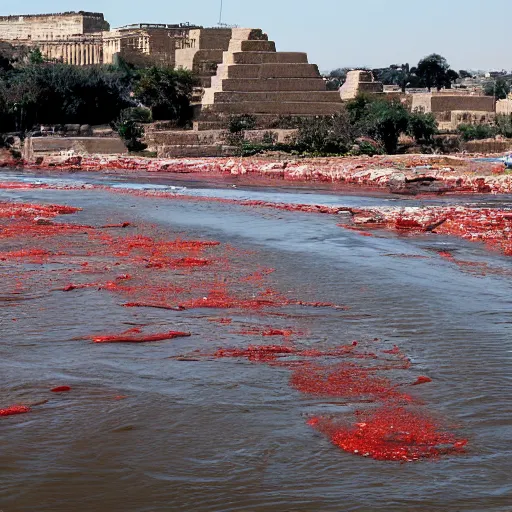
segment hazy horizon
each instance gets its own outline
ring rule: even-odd
[[[311,63],[316,63],[323,72],[336,68],[363,66],[374,68],[409,62],[413,66],[423,57],[431,53],[439,53],[446,57],[453,69],[511,70],[512,64],[504,43],[509,21],[512,17],[512,2],[504,0],[454,0],[446,1],[434,0],[422,5],[404,0],[362,0],[356,4],[339,0],[319,0],[312,2],[301,0],[260,1],[256,3],[242,0],[223,0],[223,22],[245,27],[261,28],[276,42],[278,51],[307,51]],[[186,22],[206,26],[214,26],[218,23],[221,0],[198,0],[173,6],[158,0],[147,0],[142,7],[135,4],[128,5],[120,0],[52,0],[45,2],[25,0],[22,10],[6,6],[0,7],[0,15],[38,14],[80,10],[102,12],[112,28],[133,23],[175,23]]]

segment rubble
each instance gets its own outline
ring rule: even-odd
[[[440,207],[436,206],[425,206],[423,207],[386,207],[362,209],[352,209],[353,221],[358,228],[382,228],[410,233],[428,232],[459,237],[474,242],[483,242],[491,248],[500,250],[507,255],[512,255],[512,209],[482,208],[459,206]],[[440,253],[441,256],[447,259],[453,259],[450,254]]]
[[[330,183],[342,186],[381,190],[399,194],[486,193],[508,193],[512,191],[512,175],[507,174],[504,167],[493,162],[479,161],[467,156],[409,155],[318,158],[296,158],[292,157],[277,161],[262,157],[240,158],[182,158],[172,159],[98,155],[82,156],[70,156],[51,155],[40,158],[35,162],[24,162],[25,168],[34,170],[43,169],[96,172],[131,172],[195,174],[207,177],[244,177],[248,179],[267,179],[291,182],[307,182]]]

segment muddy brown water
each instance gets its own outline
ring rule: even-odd
[[[307,417],[316,414],[341,414],[352,405],[340,400],[302,395],[288,386],[289,370],[235,360],[178,361],[169,357],[227,346],[246,346],[250,340],[207,322],[213,311],[126,310],[114,296],[87,290],[75,295],[28,293],[0,301],[0,408],[16,402],[50,400],[29,414],[0,420],[0,511],[24,511],[262,511],[477,511],[508,512],[512,510],[511,344],[512,314],[512,260],[472,243],[430,234],[414,238],[382,233],[367,238],[336,226],[342,219],[330,216],[253,209],[227,204],[174,201],[114,194],[104,191],[31,190],[27,191],[0,191],[0,200],[67,204],[82,207],[84,211],[63,220],[95,225],[127,221],[150,223],[172,234],[185,233],[191,238],[213,239],[247,250],[246,266],[260,264],[277,269],[271,278],[275,288],[307,300],[348,304],[350,310],[296,310],[295,325],[305,333],[303,343],[339,344],[378,337],[401,348],[413,362],[410,376],[429,375],[434,383],[414,391],[433,414],[458,428],[469,441],[466,454],[408,464],[380,462],[344,453],[306,424]],[[193,337],[140,346],[93,345],[76,339],[97,332],[114,332],[134,322],[192,331]],[[396,198],[345,196],[325,194],[325,204],[393,204]],[[450,250],[460,259],[484,263],[496,270],[495,275],[462,268],[437,256],[439,250]],[[307,202],[310,195],[301,190],[257,191],[275,200]],[[229,314],[236,322],[269,323],[258,314]],[[48,397],[48,389],[57,385],[72,385],[72,393]],[[12,278],[5,263],[1,265],[0,285],[5,289]],[[291,319],[275,318],[273,326],[288,326]],[[205,194],[223,196],[216,188],[202,187]],[[244,198],[254,192],[240,190]]]

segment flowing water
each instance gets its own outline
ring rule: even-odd
[[[259,265],[276,269],[270,277],[272,286],[291,297],[347,305],[349,309],[291,309],[288,316],[265,316],[260,312],[177,311],[122,308],[118,297],[91,289],[72,294],[37,287],[14,295],[9,291],[16,274],[8,262],[0,262],[0,406],[50,399],[29,414],[0,418],[0,511],[40,511],[321,511],[508,512],[512,510],[512,407],[511,398],[512,260],[476,244],[432,234],[409,237],[379,231],[369,238],[337,226],[345,217],[251,208],[214,202],[176,201],[97,190],[0,190],[0,201],[66,204],[83,208],[71,222],[93,225],[130,221],[175,236],[216,241],[232,246],[239,264],[251,268]],[[248,337],[208,321],[214,315],[231,316],[235,324],[270,324],[302,332],[300,343],[332,346],[378,338],[385,344],[398,346],[413,363],[406,379],[427,375],[434,381],[411,392],[433,415],[457,429],[469,441],[465,453],[410,463],[382,462],[345,453],[306,423],[311,415],[344,414],[352,405],[345,400],[302,394],[289,385],[290,369],[232,359],[203,358],[180,360],[176,355],[213,352],[220,347],[247,346]],[[373,197],[343,196],[336,192],[222,187],[160,178],[147,183],[129,176],[53,175],[24,177],[13,172],[1,175],[5,179],[92,183],[141,189],[157,185],[200,196],[356,206],[418,204],[422,202],[382,195]],[[81,339],[94,333],[115,332],[135,324],[149,324],[159,331],[168,327],[193,333],[189,338],[142,345],[96,345]],[[439,256],[439,251],[451,251],[458,259],[475,263],[464,268]],[[509,204],[509,197],[464,199],[478,203]],[[73,387],[70,393],[49,396],[48,390],[61,384]],[[431,200],[430,205],[463,200],[452,199]]]

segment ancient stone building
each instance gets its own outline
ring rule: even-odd
[[[250,114],[255,116],[259,126],[265,126],[269,120],[274,119],[278,116],[306,116],[329,115],[339,112],[341,107],[341,100],[338,91],[328,91],[316,65],[308,63],[307,54],[296,52],[277,52],[274,41],[268,41],[268,36],[258,29],[248,29],[234,28],[232,33],[228,49],[223,54],[222,63],[218,65],[216,74],[211,78],[211,87],[205,88],[201,114],[195,124],[196,129],[201,130],[224,127],[229,116],[239,114]]]
[[[494,97],[482,95],[463,94],[450,90],[412,95],[412,103],[411,110],[434,114],[441,130],[454,130],[461,124],[488,124],[494,120],[496,113],[496,102]]]
[[[76,12],[58,14],[11,16],[0,17],[0,41],[5,41],[15,46],[38,47],[45,58],[53,61],[76,65],[112,64],[118,55],[128,62],[140,66],[155,65],[169,65],[193,70],[200,76],[205,78],[205,85],[209,85],[208,80],[215,72],[217,64],[221,62],[223,52],[228,49],[231,33],[231,29],[203,28],[185,23],[172,25],[166,24],[135,24],[111,30],[102,13]]]
[[[84,12],[70,12],[57,14],[9,16],[0,17],[0,40],[6,41],[16,46],[38,47],[47,59],[80,65],[99,64],[103,62],[102,51],[102,33],[109,30],[110,26],[104,19],[104,14]]]
[[[356,98],[358,94],[382,94],[384,91],[383,83],[375,81],[372,72],[361,70],[348,71],[346,81],[340,89],[340,95],[342,100],[347,101]]]

